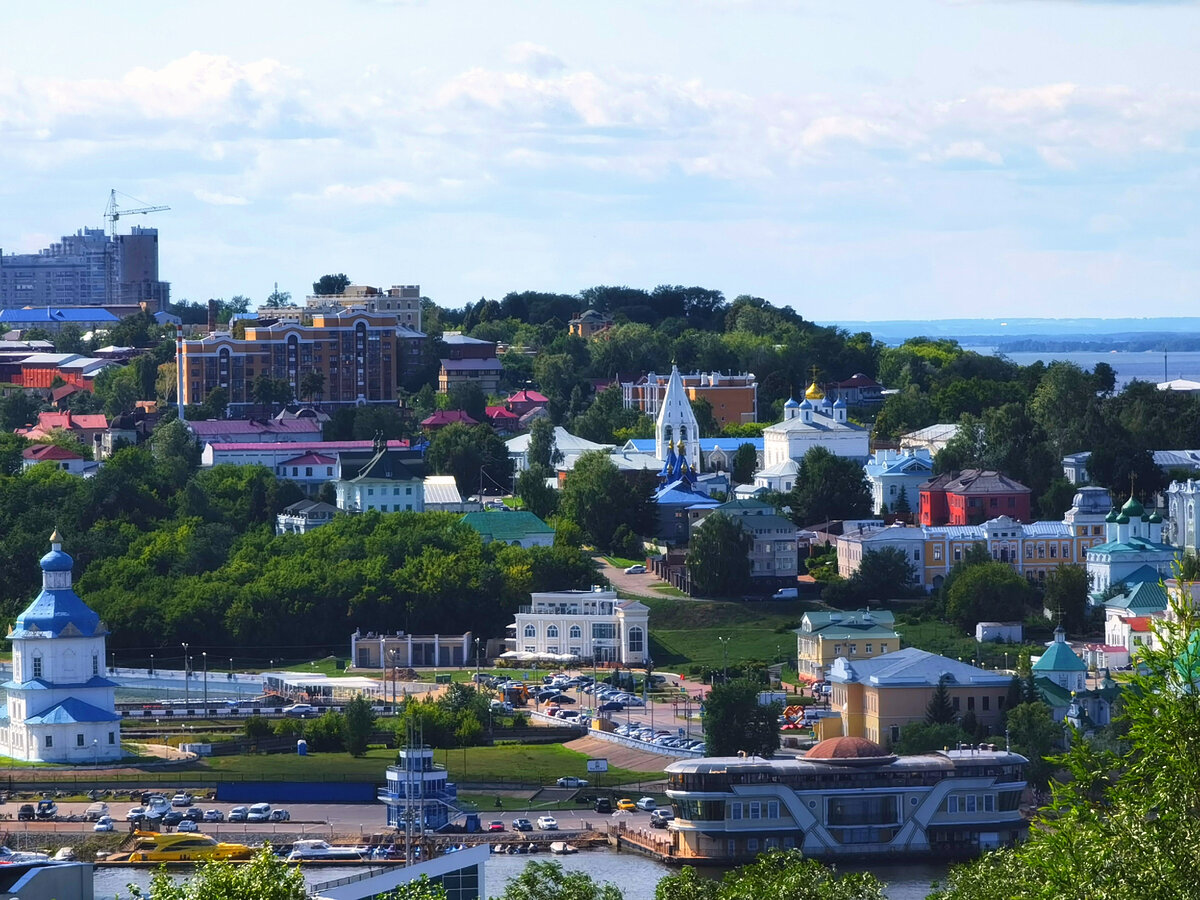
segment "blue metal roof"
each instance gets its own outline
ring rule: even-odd
[[[58,637],[69,629],[81,636],[89,637],[105,634],[101,627],[99,615],[87,606],[69,585],[64,588],[43,588],[36,598],[17,618],[9,635],[10,639],[37,637]],[[60,549],[60,545],[55,543],[54,548],[41,559],[41,566],[44,572],[71,572],[73,559]]]
[[[87,681],[78,683],[52,683],[40,678],[20,683],[13,681],[7,682],[0,686],[7,690],[20,690],[24,691],[78,689],[104,687],[118,687],[118,683],[103,676],[94,676]]]
[[[27,322],[46,323],[79,322],[118,322],[119,318],[102,307],[38,307],[27,309],[8,309],[0,310],[0,322],[7,323]]]
[[[27,725],[54,725],[116,721],[120,719],[120,715],[112,711],[105,710],[73,697],[71,697],[37,715],[25,719]]]
[[[735,452],[742,444],[750,444],[757,450],[761,451],[764,445],[763,438],[761,436],[750,438],[725,437],[692,439],[697,442],[702,453],[706,454],[716,449]],[[654,454],[657,448],[655,439],[651,438],[634,439],[626,441],[624,449],[638,452]]]

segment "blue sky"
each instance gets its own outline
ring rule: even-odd
[[[83,225],[99,225],[110,186],[172,211],[134,222],[160,227],[162,272],[177,299],[268,295],[274,283],[300,297],[323,272],[344,271],[361,284],[415,283],[445,306],[525,288],[572,292],[593,284],[698,284],[790,304],[811,318],[857,320],[981,316],[1098,316],[1195,314],[1200,273],[1200,3],[1061,0],[717,0],[249,2],[43,3],[0,6],[0,249],[25,253]]]

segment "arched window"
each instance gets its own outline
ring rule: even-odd
[[[628,636],[628,648],[631,653],[639,653],[644,652],[644,633],[641,627],[635,626],[629,629]]]
[[[553,625],[547,626],[547,638],[552,639],[557,639],[559,634],[557,626]]]
[[[687,434],[687,425],[681,425],[680,428],[679,438],[681,442],[686,442],[688,437]]]
[[[672,426],[666,425],[664,429],[664,436],[667,442],[671,443],[673,439],[673,431]]]
[[[569,637],[573,640],[577,640],[581,639],[582,635],[581,628],[577,625],[571,625],[569,632]]]
[[[536,637],[536,631],[535,626],[531,624],[527,624],[524,629],[524,638],[532,638]]]

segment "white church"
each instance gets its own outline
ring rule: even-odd
[[[51,537],[51,550],[39,560],[43,575],[43,590],[18,617],[7,635],[12,643],[13,679],[5,684],[8,705],[0,715],[0,754],[25,761],[83,764],[121,759],[120,715],[115,712],[114,683],[105,676],[107,629],[96,613],[83,603],[72,587],[73,558],[62,550],[62,540],[57,531]]]
[[[755,474],[755,487],[784,492],[791,490],[799,470],[799,463],[810,448],[820,446],[837,456],[847,457],[864,464],[870,456],[868,429],[848,421],[846,403],[841,399],[831,404],[815,380],[806,390],[803,402],[791,399],[784,405],[784,420],[763,430],[764,448],[763,469]]]

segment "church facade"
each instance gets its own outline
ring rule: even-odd
[[[784,420],[764,429],[764,467],[768,470],[790,461],[800,462],[809,449],[819,446],[838,456],[847,457],[865,463],[870,456],[869,431],[864,427],[848,421],[846,402],[841,400],[831,404],[815,381],[805,392],[805,399],[799,403],[792,398],[784,405]]]
[[[43,590],[17,618],[8,635],[12,643],[13,679],[4,684],[8,702],[0,720],[0,754],[27,761],[84,764],[121,759],[120,715],[115,711],[114,684],[105,674],[107,628],[96,613],[80,600],[72,585],[73,558],[62,550],[61,538],[56,530],[51,537],[51,550],[39,560],[43,575]]]

